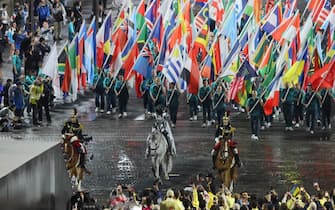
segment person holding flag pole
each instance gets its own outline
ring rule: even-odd
[[[247,112],[250,117],[250,121],[252,134],[251,139],[255,140],[259,140],[259,135],[260,119],[263,111],[263,107],[264,103],[263,104],[262,96],[260,97],[257,96],[257,92],[258,91],[254,90],[252,92],[252,97],[249,98],[247,102]]]
[[[320,99],[320,95],[316,93],[319,88],[319,86],[316,91],[313,91],[311,82],[307,86],[307,90],[303,100],[303,103],[305,107],[306,111],[305,119],[307,128],[306,131],[308,131],[312,134],[314,134],[315,122],[316,114],[318,107],[319,109],[318,104]]]
[[[199,90],[198,94],[198,98],[203,108],[203,122],[202,126],[203,128],[206,127],[206,123],[207,121],[207,126],[210,126],[211,120],[211,114],[212,96],[212,92],[211,88],[208,83],[208,79],[204,77],[203,81],[203,85]]]
[[[293,131],[292,122],[293,117],[294,99],[294,91],[290,86],[288,82],[285,83],[285,87],[281,92],[281,100],[285,122],[285,130],[288,131]]]

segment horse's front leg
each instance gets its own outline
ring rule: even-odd
[[[152,164],[154,176],[156,179],[159,179],[159,162],[157,157],[152,157]]]
[[[168,169],[168,162],[166,161],[170,161],[168,159],[168,157],[164,157],[162,161],[162,169],[164,174],[164,178],[165,180],[169,180]]]

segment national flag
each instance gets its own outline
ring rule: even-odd
[[[59,78],[58,69],[58,58],[56,42],[52,47],[50,52],[42,69],[42,73],[52,78],[52,84],[54,92],[55,97],[57,98],[61,98],[60,82]]]
[[[238,77],[243,77],[245,80],[249,80],[254,77],[257,77],[257,74],[255,70],[250,64],[247,60],[244,60],[238,71],[236,75]]]
[[[202,56],[201,61],[204,59],[207,53],[207,49],[209,37],[209,26],[206,24],[205,24],[199,33],[194,42],[194,47],[197,52],[201,51],[202,52]]]
[[[298,83],[298,80],[300,76],[303,71],[305,63],[307,59],[308,52],[308,48],[306,47],[305,46],[302,57],[298,58],[298,59],[293,65],[290,69],[283,74],[282,80],[284,84],[287,83],[291,84],[291,83],[295,84]]]
[[[235,12],[235,10],[231,10],[228,17],[225,20],[223,26],[222,34],[229,38],[230,40],[231,45],[232,45],[236,42],[237,38],[238,31],[237,30],[237,24],[236,22],[237,18]]]
[[[237,20],[240,20],[243,13],[244,9],[247,4],[248,0],[236,0],[235,3],[234,8],[230,10],[234,10],[236,12],[236,16]]]
[[[253,57],[252,57],[250,61],[255,67],[259,67],[259,66],[261,62],[265,52],[270,43],[266,36],[266,34],[264,34],[263,37],[257,47]]]
[[[69,92],[71,85],[71,68],[69,60],[69,56],[66,56],[65,65],[64,77],[63,78],[61,89],[64,93],[69,93]]]
[[[202,7],[209,1],[207,0],[195,0],[195,4],[200,6],[201,7]]]
[[[296,9],[297,4],[297,0],[286,0],[285,5],[285,10],[283,15],[283,19],[285,19],[289,18],[294,14],[294,10]]]
[[[109,12],[100,28],[99,29],[96,35],[96,54],[97,66],[101,69],[104,62],[104,54],[109,55],[110,53],[110,48],[111,42],[110,44],[111,37],[112,21],[111,12]]]
[[[255,15],[255,0],[249,0],[246,5],[243,11],[243,14],[246,15],[247,19],[254,13]]]
[[[256,23],[259,23],[261,19],[261,12],[262,4],[262,0],[254,0],[254,12]]]
[[[244,81],[244,77],[235,76],[235,77],[231,84],[230,83],[230,87],[228,93],[228,101],[230,101],[236,98],[236,96],[238,92],[243,86]]]
[[[133,47],[133,44],[134,46],[136,40],[137,32],[136,27],[137,29],[136,22],[136,8],[134,8],[130,17],[129,19],[128,17],[128,37],[126,45],[123,50],[122,53],[122,58],[124,59],[126,57]]]
[[[142,0],[139,5],[138,8],[137,14],[136,15],[136,19],[137,31],[139,32],[138,37],[139,35],[137,43],[145,43],[145,42],[147,38],[147,27],[145,23],[146,23],[145,16],[145,2]]]
[[[272,53],[274,49],[273,46],[273,42],[272,40],[264,55],[261,62],[258,67],[258,71],[260,75],[264,78],[265,75],[271,67],[273,62],[273,53]],[[271,57],[272,55],[272,59]]]
[[[206,5],[204,5],[196,16],[195,19],[195,26],[197,30],[198,31],[202,30],[203,26],[203,25],[208,24],[209,14],[209,7],[207,2]]]
[[[335,60],[331,61],[333,62],[328,63],[325,65],[319,70],[314,73],[310,78],[309,82],[312,83],[312,88],[317,91],[321,88],[332,88],[334,84],[335,76],[335,65],[334,67]]]
[[[242,86],[240,90],[239,89],[235,98],[235,102],[244,107],[247,105],[248,95],[251,94],[252,90],[252,84],[251,80],[248,80],[244,79]]]
[[[145,18],[147,25],[147,26],[150,32],[153,28],[155,23],[158,16],[158,10],[160,2],[159,0],[153,0],[150,5],[149,4],[147,10],[145,14]]]
[[[122,63],[121,48],[121,41],[120,39],[116,39],[115,43],[114,44],[114,48],[113,55],[111,61],[111,71],[113,72],[117,72],[121,69],[123,62]]]
[[[78,33],[78,49],[77,53],[78,58],[77,63],[77,69],[79,72],[82,67],[82,64],[84,60],[84,49],[85,45],[84,44],[86,37],[86,30],[85,19],[82,23]]]
[[[316,21],[318,26],[320,26],[324,23],[328,16],[331,10],[331,1],[329,0],[325,0],[325,3],[322,8],[319,15],[318,16],[317,21]]]
[[[194,94],[198,94],[199,84],[200,79],[200,75],[198,63],[196,57],[196,52],[194,52],[194,49],[191,49],[189,53],[189,55],[192,61],[191,63],[190,76],[188,87],[189,91],[189,93]]]
[[[144,53],[140,54],[134,65],[133,70],[142,75],[143,75],[143,77],[147,79],[151,78],[153,65],[153,61],[150,54],[149,50],[144,50],[148,52],[142,52]]]
[[[332,60],[333,60],[335,55],[335,42],[334,40],[331,48],[330,48],[326,55],[325,62],[325,63],[329,63],[331,59]]]
[[[312,5],[315,6],[312,10],[312,19],[314,23],[316,23],[321,11],[324,6],[326,2],[326,0],[320,0],[318,1],[314,4]]]
[[[302,27],[300,35],[301,35],[300,38],[300,47],[303,48],[304,48],[308,39],[308,36],[314,33],[313,30],[313,26],[312,17],[311,13],[307,18],[303,26]]]
[[[93,80],[95,71],[94,52],[94,45],[93,34],[95,33],[91,33],[90,36],[89,34],[85,40],[85,45],[84,64],[83,68],[84,67],[87,73],[87,78],[89,85],[93,85]]]
[[[170,83],[173,82],[177,84],[179,81],[180,76],[183,69],[183,59],[181,54],[179,45],[175,45],[171,53],[166,65],[164,67],[162,72],[165,77]]]
[[[133,47],[130,50],[130,51],[124,60],[122,67],[122,68],[124,71],[124,77],[127,81],[129,79],[132,72],[132,69],[136,61],[139,54],[138,46],[136,42]]]
[[[141,84],[143,81],[144,80],[143,75],[142,75],[138,73],[136,73],[135,78],[135,91],[138,98],[142,97],[142,94],[140,88],[141,88]]]
[[[281,78],[283,71],[284,68],[282,68],[279,73],[278,73],[267,87],[265,87],[268,94],[265,102],[263,108],[265,115],[271,115],[273,111],[273,108],[279,106],[280,89],[281,85]]]
[[[212,50],[212,54],[211,52],[212,57],[213,69],[215,75],[219,75],[221,73],[222,65],[221,54],[220,39],[217,39],[213,45]]]
[[[209,18],[210,18],[216,22],[217,24],[221,24],[223,20],[224,10],[222,0],[212,0],[209,6]],[[189,0],[188,2],[190,2]]]
[[[202,78],[206,78],[211,79],[211,76],[212,72],[211,74],[212,68],[211,69],[212,65],[212,59],[210,55],[208,54],[205,59],[204,62],[201,72],[201,74]]]
[[[267,0],[265,7],[265,13],[267,14],[271,11],[274,6],[275,2],[274,0]]]
[[[282,11],[280,1],[272,10],[270,14],[269,14],[265,20],[265,21],[262,27],[265,32],[267,33],[271,33],[274,29],[278,27],[282,20]]]

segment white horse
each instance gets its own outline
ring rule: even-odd
[[[172,157],[168,152],[168,145],[167,141],[165,137],[157,128],[153,128],[151,133],[148,135],[147,140],[147,149],[148,149],[147,153],[150,154],[152,163],[152,168],[154,175],[156,179],[160,179],[160,168],[161,166],[163,172],[164,178],[165,180],[169,180],[169,175],[167,175],[171,172],[172,168]]]

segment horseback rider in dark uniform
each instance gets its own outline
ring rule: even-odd
[[[164,112],[164,108],[163,106],[159,106],[157,107],[156,108],[156,116],[155,121],[153,126],[154,128],[159,130],[164,136],[167,142],[168,146],[168,153],[173,156],[177,155],[176,154],[176,150],[173,135],[172,137],[171,129],[168,122],[166,118],[167,114],[168,113]],[[150,152],[150,148],[147,148],[146,156],[148,157]]]
[[[235,161],[235,164],[240,168],[241,164],[239,156],[239,152],[236,146],[237,144],[238,143],[233,140],[233,135],[236,129],[235,128],[231,126],[230,120],[226,113],[222,120],[222,124],[218,126],[216,132],[215,136],[216,136],[215,140],[215,144],[212,151],[212,155],[213,169],[215,169],[215,162],[219,151],[222,144],[223,143],[227,142],[227,143],[229,147],[233,152],[234,157]]]
[[[80,154],[80,161],[79,166],[83,168],[85,168],[85,159],[87,152],[86,148],[84,144],[92,140],[92,137],[87,136],[82,133],[83,128],[82,124],[78,122],[77,115],[77,111],[74,107],[74,112],[70,119],[71,120],[66,121],[61,132],[62,132],[62,136],[64,140],[69,140],[70,142],[78,152]],[[68,138],[70,139],[65,139]],[[91,159],[93,158],[92,156]]]

